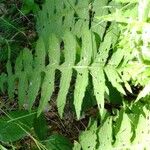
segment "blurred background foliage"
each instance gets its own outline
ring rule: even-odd
[[[1,61],[0,68],[0,72],[4,71],[5,70],[5,66],[4,64],[6,63],[8,56],[8,52],[10,49],[11,53],[11,59],[12,63],[14,62],[18,55],[21,50],[26,47],[30,49],[31,50],[34,48],[35,44],[34,42],[37,37],[36,31],[35,28],[35,21],[36,21],[34,16],[33,13],[31,13],[35,5],[34,1],[32,0],[22,0],[24,1],[16,0],[0,0],[0,63]]]

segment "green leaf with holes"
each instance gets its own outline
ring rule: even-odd
[[[104,150],[102,149],[109,150],[112,148],[112,119],[113,118],[109,117],[107,118],[106,118],[104,122],[100,127],[98,133],[99,145],[98,150]]]
[[[79,138],[79,141],[83,150],[95,150],[97,142],[97,138],[96,131],[91,129],[91,131],[89,128],[89,130],[82,132]]]

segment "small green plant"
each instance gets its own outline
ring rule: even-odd
[[[149,149],[150,142],[149,137],[149,96],[150,89],[149,78],[150,74],[149,69],[149,27],[149,9],[150,0],[139,1],[135,0],[130,2],[129,0],[95,0],[87,1],[65,0],[46,0],[35,10],[37,21],[37,29],[39,36],[34,53],[26,48],[19,54],[13,66],[9,56],[7,63],[7,73],[0,74],[0,88],[2,92],[7,91],[10,99],[13,99],[16,91],[18,96],[18,101],[20,108],[24,107],[32,112],[33,106],[38,95],[40,95],[39,106],[38,105],[37,117],[45,110],[53,94],[57,93],[57,106],[60,117],[63,118],[64,111],[66,103],[70,90],[73,94],[73,104],[77,119],[80,119],[83,114],[84,100],[88,103],[86,97],[88,86],[93,87],[90,89],[92,97],[91,102],[94,98],[94,105],[96,104],[99,110],[98,119],[91,119],[86,131],[81,132],[78,142],[76,140],[73,145],[65,138],[58,135],[53,135],[46,139],[43,138],[46,136],[37,131],[42,126],[34,127],[38,137],[46,146],[46,148],[53,150],[57,149],[90,150],[109,150],[114,149],[118,150],[133,149]],[[112,108],[111,115],[105,107],[106,102],[112,105],[118,104],[119,108]],[[140,93],[134,94],[131,87],[138,86],[144,88]],[[57,83],[59,87],[59,91],[54,90]],[[129,102],[130,95],[135,97]],[[72,80],[75,86],[71,89]],[[58,75],[58,81],[56,81]]]

